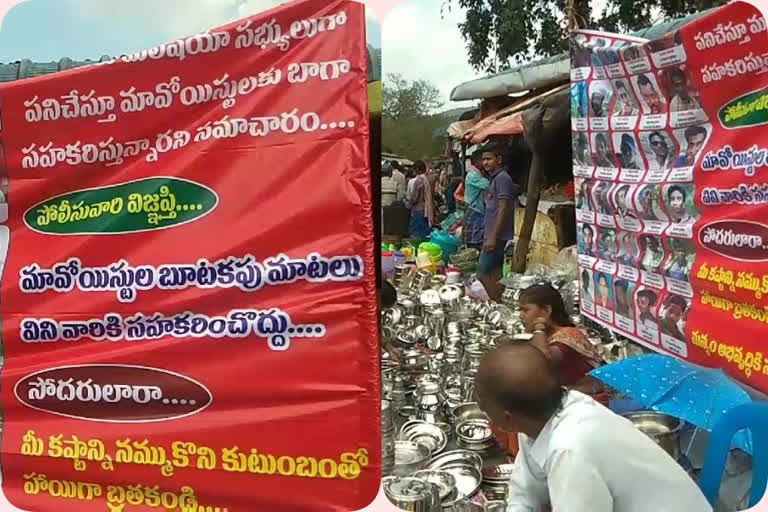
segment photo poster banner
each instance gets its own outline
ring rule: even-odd
[[[369,134],[364,6],[354,1],[309,0],[295,3],[222,27],[103,63],[3,85],[0,139],[4,148],[1,315],[5,362],[2,372],[2,486],[12,505],[27,511],[129,512],[134,511],[327,511],[363,509],[376,496],[380,478],[380,442],[377,316],[369,162]]]
[[[572,131],[582,314],[653,350],[705,366],[722,368],[735,379],[768,393],[768,201],[768,126],[768,41],[765,21],[756,8],[743,2],[733,2],[655,40],[647,41],[590,31],[575,31],[572,41],[571,82]]]

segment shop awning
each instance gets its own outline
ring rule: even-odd
[[[456,139],[461,139],[465,133],[475,125],[478,122],[474,120],[468,120],[464,121],[457,121],[449,125],[447,132],[448,132],[449,137]]]
[[[449,99],[453,101],[458,101],[482,99],[513,94],[534,89],[550,87],[569,80],[570,76],[570,60],[568,54],[562,54],[538,60],[503,72],[462,83],[454,88]],[[677,28],[714,10],[710,9],[683,18],[656,24],[650,27],[633,32],[629,36],[647,39],[654,39]]]
[[[568,55],[559,55],[530,63],[507,71],[462,83],[453,89],[449,98],[453,101],[458,101],[482,99],[513,94],[528,90],[550,86],[559,82],[568,81],[570,76],[570,60]]]
[[[530,96],[478,122],[463,133],[461,137],[468,140],[476,144],[480,143],[492,135],[516,135],[524,132],[522,117],[523,112],[535,103],[549,96],[569,90],[569,84],[565,84],[534,96]]]

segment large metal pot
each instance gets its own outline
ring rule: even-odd
[[[635,427],[653,440],[675,460],[679,460],[680,454],[680,443],[679,445],[680,432],[684,424],[682,420],[661,413],[650,411],[637,411],[623,414]]]

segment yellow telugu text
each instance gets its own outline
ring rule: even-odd
[[[756,274],[752,272],[744,271],[734,271],[718,266],[709,266],[705,263],[702,263],[696,274],[698,278],[716,284],[719,291],[723,291],[727,288],[730,292],[745,291],[752,292],[757,300],[761,299],[768,294],[768,275],[764,274]]]
[[[164,509],[168,511],[191,512],[227,512],[227,508],[204,506],[198,503],[194,489],[186,486],[181,488],[179,492],[161,491],[158,486],[146,486],[138,484],[124,487],[115,485],[103,486],[99,484],[63,480],[49,479],[43,474],[31,473],[24,475],[24,492],[28,495],[34,495],[47,494],[52,497],[62,499],[84,501],[93,501],[97,498],[104,498],[109,512],[123,512],[127,506],[145,506]]]
[[[751,320],[759,323],[768,325],[768,306],[761,307],[750,303],[733,301],[729,299],[713,295],[706,291],[699,296],[699,300],[702,305],[708,306],[714,309],[730,313],[735,320]]]
[[[692,344],[706,353],[707,356],[716,356],[738,368],[747,378],[751,378],[753,374],[768,376],[768,365],[764,361],[763,354],[760,352],[744,351],[742,346],[733,346],[715,339],[708,334],[697,330],[692,331]]]
[[[305,456],[274,455],[254,449],[241,450],[238,446],[222,449],[219,454],[214,449],[191,442],[173,442],[169,450],[161,446],[152,445],[148,440],[134,441],[129,438],[116,441],[114,456],[107,452],[104,441],[98,439],[82,440],[74,435],[65,440],[62,434],[50,436],[47,442],[30,429],[22,438],[21,454],[26,456],[58,458],[71,460],[76,471],[85,471],[89,462],[99,463],[104,471],[113,471],[115,464],[127,464],[157,467],[165,478],[173,476],[177,468],[191,468],[204,471],[222,470],[226,472],[265,475],[278,475],[289,477],[354,480],[359,478],[363,469],[369,465],[369,455],[367,450],[362,448],[354,452],[346,452],[335,458],[320,458]]]

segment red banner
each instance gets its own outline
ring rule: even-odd
[[[650,42],[589,31],[577,32],[572,59],[572,118],[583,314],[655,350],[711,367],[722,367],[735,378],[768,393],[768,353],[763,340],[768,329],[768,183],[761,174],[768,170],[768,138],[764,129],[768,119],[768,41],[765,21],[755,7],[736,1]]]
[[[347,0],[308,0],[112,61],[2,86],[2,142],[7,160],[2,192],[9,208],[3,212],[2,340],[6,359],[2,372],[2,468],[4,492],[15,506],[30,511],[156,511],[355,510],[367,506],[377,493],[380,467],[378,344],[368,147],[367,64],[363,5]]]

